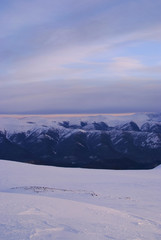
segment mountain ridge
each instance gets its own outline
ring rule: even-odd
[[[111,126],[107,121],[98,121],[94,119],[88,121],[80,119],[73,123],[75,121],[60,119],[63,121],[53,121],[53,126],[44,124],[36,125],[34,120],[26,118],[26,123],[30,125],[28,129],[12,131],[6,129],[0,131],[0,158],[8,160],[12,160],[37,164],[57,166],[70,167],[96,168],[109,169],[147,169],[155,167],[161,163],[161,123],[158,121],[148,121],[139,126],[132,120]]]

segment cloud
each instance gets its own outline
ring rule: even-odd
[[[86,80],[82,83],[82,80],[74,81],[69,84],[63,83],[64,87],[63,88],[60,82],[52,82],[54,81],[31,83],[22,83],[18,86],[14,86],[6,91],[4,86],[3,90],[2,88],[0,106],[1,112],[19,113],[21,112],[28,113],[26,112],[39,113],[48,113],[79,112],[104,112],[149,111],[159,111],[160,107],[158,103],[161,99],[160,91],[161,87],[161,83],[157,81],[142,79],[140,81],[133,79],[111,82],[106,82],[102,85],[85,84]]]
[[[146,102],[153,102],[154,109],[158,94],[159,89],[161,89],[159,84],[161,73],[159,62],[160,57],[158,53],[161,46],[161,17],[160,12],[161,4],[160,0],[155,0],[155,3],[150,0],[138,0],[134,1],[124,0],[84,0],[80,1],[68,0],[55,1],[49,0],[38,0],[28,1],[22,0],[6,1],[2,0],[0,12],[1,16],[0,26],[1,30],[0,37],[0,82],[3,92],[0,97],[0,110],[12,111],[14,105],[16,111],[43,109],[65,109],[67,104],[67,109],[76,109],[79,105],[79,109],[105,109],[107,105],[116,108],[118,100],[122,110],[128,104],[130,109],[135,103],[139,110],[139,104],[135,99],[139,93],[139,98],[141,100],[143,95],[147,101],[141,101],[147,106]],[[153,81],[153,93],[150,95],[149,81]],[[157,42],[158,49],[154,52],[148,49],[153,49]],[[133,87],[127,81],[136,83]],[[147,94],[143,91],[148,88]],[[124,95],[128,100],[124,101]],[[141,89],[140,93],[137,88]]]
[[[116,57],[118,58],[114,58],[112,62],[110,63],[108,67],[109,67],[111,71],[112,70],[119,73],[124,72],[122,73],[127,73],[128,71],[139,70],[143,68],[144,67],[142,63],[137,59],[126,57]]]

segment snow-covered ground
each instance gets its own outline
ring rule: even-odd
[[[151,170],[122,171],[61,168],[45,166],[39,166],[0,160],[0,240],[72,240],[102,240],[106,239],[121,240],[146,240],[161,239],[161,167]]]

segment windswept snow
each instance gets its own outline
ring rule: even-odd
[[[43,166],[38,166],[0,160],[0,240],[53,240],[57,239],[68,240],[106,240],[144,240],[161,239],[161,193],[160,189],[161,175],[161,167],[152,170],[138,171],[88,170],[90,169],[80,169],[62,168]]]

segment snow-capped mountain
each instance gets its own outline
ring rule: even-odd
[[[112,115],[72,117],[36,116],[0,116],[0,123],[1,128],[0,137],[0,158],[46,165],[73,167],[100,168],[111,169],[146,169],[155,167],[161,163],[161,114],[143,114],[137,114],[113,116]]]

